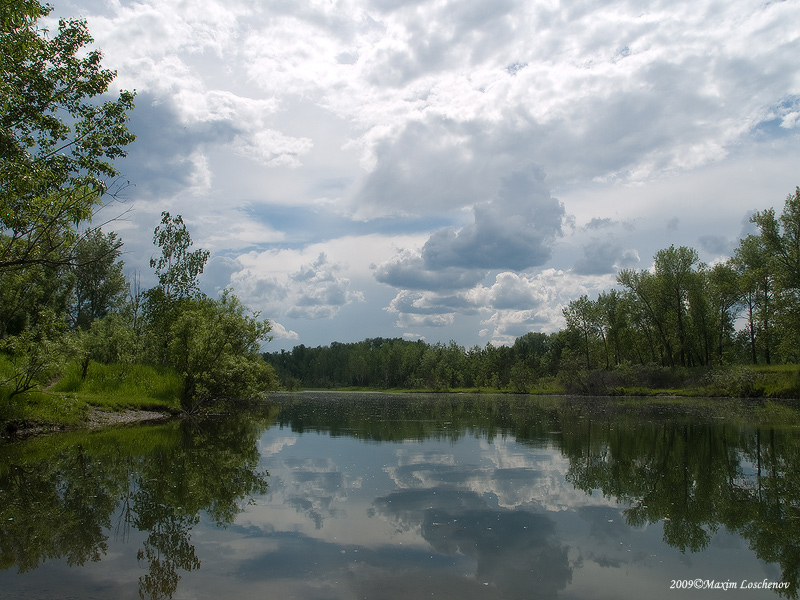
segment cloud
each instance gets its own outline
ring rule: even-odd
[[[85,16],[106,64],[119,73],[112,87],[139,90],[130,127],[139,137],[119,166],[130,186],[125,195],[135,208],[124,225],[128,267],[147,269],[151,233],[161,209],[184,215],[197,245],[214,252],[205,280],[214,290],[233,282],[245,301],[300,332],[296,319],[357,315],[363,328],[342,324],[337,331],[363,331],[366,311],[383,319],[375,328],[401,324],[407,334],[473,340],[479,328],[497,342],[530,328],[554,329],[568,292],[585,293],[613,280],[613,269],[639,266],[639,253],[650,257],[660,246],[697,244],[716,256],[735,232],[729,224],[745,210],[764,208],[793,191],[799,132],[797,2],[771,2],[759,7],[703,0],[655,5],[607,0],[565,6],[509,0],[486,1],[349,0],[345,2],[263,3],[229,0],[111,2],[72,0],[57,10]],[[366,255],[376,267],[368,270],[354,254]],[[331,335],[318,320],[312,336]],[[620,224],[636,222],[637,231],[621,231]],[[341,309],[368,300],[363,311]],[[556,277],[539,270],[550,267],[563,274]],[[385,239],[400,239],[390,253]],[[413,330],[437,325],[439,333]],[[313,267],[321,251],[327,264]],[[373,234],[376,250],[365,242]]]
[[[633,249],[624,250],[620,244],[611,239],[602,240],[594,238],[582,247],[583,256],[575,262],[573,272],[580,275],[602,275],[616,273],[622,269],[634,267],[639,261],[638,253]]]
[[[422,249],[422,255],[426,265],[435,268],[450,267],[521,270],[542,265],[551,257],[553,241],[562,234],[561,226],[564,215],[564,206],[552,198],[544,184],[544,175],[538,169],[514,173],[504,180],[499,193],[493,201],[475,206],[474,211],[474,223],[459,230],[450,228],[434,233]]]
[[[272,320],[270,321],[271,329],[270,335],[276,338],[282,339],[293,340],[298,340],[299,338],[298,333],[292,330],[288,330],[281,324]]]
[[[208,167],[203,150],[212,145],[231,143],[239,131],[237,126],[231,121],[198,122],[188,123],[184,122],[177,106],[170,102],[163,102],[150,93],[140,92],[136,99],[136,108],[131,114],[129,129],[136,134],[136,140],[128,149],[128,157],[118,165],[123,177],[134,185],[137,196],[154,197],[172,196],[188,188],[203,188],[209,185],[211,175],[207,172]]]
[[[296,271],[273,275],[259,275],[246,267],[244,262],[257,266],[259,261],[257,255],[252,253],[238,258],[241,269],[231,276],[231,284],[236,292],[247,302],[254,306],[261,307],[265,314],[289,317],[293,319],[328,319],[334,317],[344,306],[356,302],[364,302],[364,297],[361,292],[351,290],[351,283],[349,278],[339,276],[342,266],[329,262],[325,253],[320,253],[313,262],[301,265]]]
[[[397,287],[432,290],[461,289],[473,286],[491,270],[504,269],[521,270],[542,265],[551,257],[554,240],[562,234],[561,227],[565,212],[563,206],[551,196],[543,182],[544,176],[540,170],[532,168],[515,172],[504,180],[501,189],[492,201],[476,205],[473,210],[473,223],[459,229],[450,227],[434,232],[418,253],[406,251],[376,269],[375,276],[378,281]]]
[[[390,260],[376,267],[374,275],[377,281],[399,288],[410,290],[457,290],[471,287],[477,284],[486,274],[485,270],[457,267],[448,267],[437,269],[427,267],[424,259],[419,252],[404,250]]]
[[[549,516],[522,510],[491,509],[477,493],[443,487],[434,487],[423,490],[401,490],[375,500],[376,513],[393,522],[399,531],[418,530],[435,551],[452,555],[461,553],[476,561],[476,579],[497,586],[505,598],[553,597],[571,581],[572,571],[568,557],[568,548],[560,544],[556,538],[554,522]]]
[[[599,218],[595,217],[590,220],[584,227],[584,229],[589,230],[597,230],[609,228],[613,227],[616,223],[612,219],[608,218]]]
[[[731,240],[721,235],[704,235],[699,238],[698,241],[702,249],[710,253],[718,255],[726,255],[730,256],[737,244],[732,242]]]
[[[551,269],[547,269],[539,273],[527,275],[510,272],[496,273],[492,285],[477,285],[472,288],[451,293],[442,293],[435,291],[400,291],[385,309],[397,317],[396,325],[403,328],[426,327],[440,327],[453,324],[457,316],[480,315],[482,325],[487,326],[482,336],[488,336],[495,344],[511,344],[515,338],[531,331],[553,332],[564,326],[562,309],[570,300],[585,294],[592,296],[613,286],[615,282],[615,274],[595,276],[577,276],[573,273]]]

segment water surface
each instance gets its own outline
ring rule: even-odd
[[[308,393],[275,395],[272,402],[249,415],[44,437],[0,446],[0,598],[307,598],[311,599],[434,598],[484,599],[693,597],[796,597],[800,552],[800,417],[792,406],[709,400],[686,402],[487,396]],[[760,582],[789,585],[788,590],[669,589],[697,579],[727,585]]]

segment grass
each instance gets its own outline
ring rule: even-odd
[[[82,381],[78,365],[66,365],[62,378],[43,390],[32,390],[12,396],[10,389],[0,388],[0,431],[38,426],[74,427],[85,423],[92,409],[119,411],[127,409],[173,411],[180,410],[181,377],[169,369],[143,365],[105,365],[92,362],[86,379]]]
[[[72,365],[67,368],[63,377],[48,390],[52,392],[79,396],[95,406],[112,410],[119,410],[129,408],[142,409],[157,408],[176,409],[180,408],[179,398],[182,384],[180,376],[170,369],[146,365],[129,365],[117,364],[107,365],[91,362],[85,381],[81,379],[79,368]]]

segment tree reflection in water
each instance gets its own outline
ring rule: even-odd
[[[683,552],[700,552],[710,545],[713,534],[723,528],[744,538],[760,560],[779,565],[789,588],[777,592],[796,598],[800,575],[800,415],[793,406],[704,401],[668,405],[654,401],[477,396],[302,395],[276,397],[282,409],[194,424],[186,422],[89,434],[63,434],[0,447],[0,568],[30,571],[46,560],[62,558],[71,566],[101,560],[107,550],[110,530],[125,539],[133,530],[144,534],[136,557],[146,573],[138,578],[141,598],[169,598],[176,594],[182,574],[201,567],[191,536],[202,515],[221,528],[233,523],[247,501],[266,492],[268,474],[259,471],[258,440],[265,426],[275,422],[298,433],[306,431],[384,442],[435,440],[453,442],[470,435],[490,443],[497,436],[512,436],[520,445],[558,450],[568,461],[566,480],[582,492],[602,494],[628,507],[622,512],[629,526],[663,523],[664,542]],[[534,507],[500,506],[465,488],[462,479],[470,475],[429,463],[414,464],[412,468],[425,473],[427,481],[418,488],[398,487],[371,500],[371,510],[401,531],[416,531],[438,555],[466,556],[476,564],[476,578],[493,586],[509,598],[537,593],[550,598],[568,587],[579,565],[569,558],[570,550],[558,537],[551,512]],[[291,466],[300,483],[313,490],[320,483],[342,484],[339,464],[309,465],[301,461]],[[532,473],[504,470],[510,486],[523,484]],[[288,577],[285,571],[265,571],[261,564],[261,576]],[[400,482],[408,475],[400,465],[395,474]],[[326,544],[334,557],[339,551],[335,544]],[[286,505],[304,500],[291,497]]]
[[[16,566],[19,573],[35,569],[43,560],[65,558],[70,567],[100,560],[107,550],[107,537],[114,511],[120,512],[116,533],[127,538],[131,527],[148,534],[136,558],[148,572],[139,578],[139,595],[143,598],[172,598],[182,573],[200,568],[200,561],[191,542],[191,532],[203,511],[220,528],[231,524],[247,500],[266,492],[268,473],[259,471],[257,439],[270,415],[257,417],[227,418],[198,423],[182,422],[156,426],[111,430],[100,433],[66,434],[5,446],[0,471],[0,568],[7,569]]]
[[[707,547],[713,533],[723,527],[744,537],[760,560],[780,564],[783,580],[791,585],[777,593],[796,598],[800,577],[800,413],[795,405],[754,403],[732,400],[696,400],[668,404],[654,400],[583,398],[564,399],[498,396],[452,396],[408,395],[402,398],[341,397],[335,402],[321,403],[312,398],[287,402],[279,421],[297,431],[315,430],[373,440],[438,439],[457,440],[467,434],[480,435],[491,441],[495,436],[509,435],[534,447],[555,447],[570,461],[566,480],[585,493],[600,490],[603,495],[629,505],[624,514],[630,527],[663,522],[664,541],[682,552],[699,552]],[[399,523],[405,518],[424,519],[421,513],[415,516],[393,513]],[[387,510],[380,500],[376,501],[379,510]],[[554,557],[560,549],[551,548]]]

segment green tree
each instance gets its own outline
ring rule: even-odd
[[[203,271],[210,252],[201,249],[190,251],[193,244],[190,234],[180,215],[173,217],[166,210],[162,215],[161,223],[154,229],[153,243],[160,248],[161,254],[158,258],[150,258],[150,265],[155,271],[159,284],[144,293],[144,311],[147,316],[149,333],[153,340],[150,346],[156,361],[166,365],[172,326],[181,312],[184,301],[194,298],[201,298],[197,278]]]
[[[593,344],[596,340],[600,330],[598,322],[598,313],[596,304],[585,295],[581,297],[570,302],[567,307],[562,310],[567,324],[568,331],[573,331],[580,341],[580,351],[585,358],[586,368],[592,369],[591,352]]]
[[[767,251],[773,258],[777,267],[775,271],[777,308],[781,334],[779,344],[784,360],[798,360],[797,341],[800,336],[800,187],[797,187],[795,193],[787,196],[781,216],[776,217],[774,209],[757,212],[751,219],[760,229],[760,236]]]
[[[741,240],[735,251],[732,262],[738,276],[740,297],[747,312],[747,328],[752,364],[758,364],[759,348],[766,363],[771,364],[775,311],[775,275],[773,258],[767,249],[761,236],[749,235]]]
[[[111,311],[121,307],[125,298],[127,283],[122,271],[124,262],[118,260],[121,253],[122,243],[114,232],[105,235],[99,228],[87,231],[76,245],[74,273],[75,273],[75,286],[70,315],[73,325],[86,330],[95,319],[103,318]]]
[[[638,339],[647,340],[649,352],[649,359],[654,362],[659,358],[662,365],[669,364],[674,367],[674,358],[672,354],[672,343],[668,333],[668,325],[665,314],[659,303],[659,290],[658,281],[654,274],[647,271],[637,272],[631,268],[618,272],[617,281],[627,289],[633,311],[632,319],[640,334]],[[641,349],[637,349],[642,364],[646,362],[645,354]]]
[[[161,249],[161,257],[150,259],[150,266],[155,269],[161,291],[168,302],[198,295],[199,291],[197,278],[203,271],[210,253],[201,249],[189,252],[192,245],[191,237],[180,215],[171,218],[170,213],[165,211],[162,215],[161,224],[154,230],[153,243]]]
[[[686,366],[686,355],[687,321],[686,317],[689,291],[692,285],[695,272],[694,267],[698,261],[698,255],[695,249],[684,247],[676,248],[670,245],[670,248],[658,251],[655,256],[655,272],[660,288],[662,303],[662,308],[668,315],[674,317],[681,366]]]
[[[724,351],[726,346],[732,338],[735,329],[734,325],[740,306],[741,297],[739,276],[732,261],[715,264],[709,273],[709,293],[715,312],[716,336],[716,352],[718,361],[721,365],[724,361]]]
[[[260,353],[260,343],[269,339],[270,323],[266,320],[259,320],[257,315],[249,315],[240,301],[226,290],[218,301],[204,296],[185,300],[170,327],[170,340],[166,361],[182,375],[184,383],[182,405],[185,410],[194,411],[202,404],[212,400],[236,400],[249,399],[276,386],[273,369],[263,359]]]
[[[60,20],[57,33],[51,36],[38,24],[39,20],[50,13],[51,7],[32,0],[7,0],[0,7],[0,68],[3,74],[0,98],[0,272],[36,264],[71,263],[76,236],[75,225],[88,219],[118,173],[112,161],[125,155],[124,147],[135,138],[127,129],[127,111],[133,107],[133,93],[122,91],[115,100],[97,101],[106,93],[116,73],[101,67],[101,52],[85,48],[93,41],[83,20]]]

